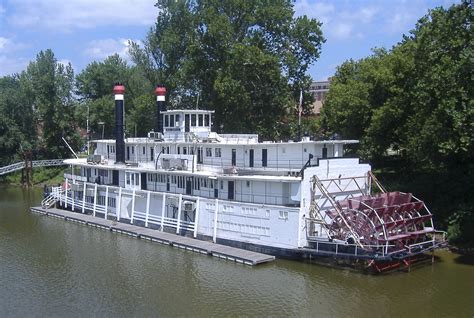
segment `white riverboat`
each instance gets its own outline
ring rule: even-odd
[[[419,255],[439,247],[442,243],[434,228],[431,214],[422,201],[410,194],[398,192],[386,192],[372,174],[370,165],[355,158],[344,157],[344,146],[359,142],[355,140],[311,140],[308,136],[296,141],[280,142],[260,141],[257,134],[218,134],[212,131],[213,110],[165,110],[164,103],[166,91],[163,87],[157,87],[157,116],[154,129],[144,138],[124,138],[123,123],[125,89],[123,85],[115,85],[114,90],[116,106],[116,139],[94,140],[95,153],[87,159],[69,159],[64,162],[71,166],[61,191],[55,193],[60,207],[104,218],[111,219],[225,244],[283,257],[340,260],[353,264],[362,263],[379,271],[412,261]]]

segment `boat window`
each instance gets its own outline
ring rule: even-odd
[[[165,127],[169,127],[169,119],[168,115],[163,116],[165,117]]]
[[[288,211],[279,211],[279,219],[286,220],[288,220]]]
[[[186,114],[185,117],[185,132],[189,132],[190,130],[190,118],[189,114]]]
[[[174,127],[175,123],[174,118],[175,116],[174,115],[170,115],[170,127]]]
[[[262,167],[267,167],[267,149],[262,149]]]
[[[210,116],[211,115],[207,114],[205,116],[205,126],[208,127],[210,126]]]
[[[204,125],[203,122],[203,114],[199,114],[198,116],[199,122],[199,126],[203,126]]]
[[[183,147],[183,154],[187,154],[187,147]]]
[[[215,157],[221,157],[221,148],[215,148]]]
[[[181,115],[177,114],[175,116],[175,126],[179,126],[180,124],[180,116]]]
[[[212,157],[212,148],[206,148],[206,156],[208,157]]]
[[[196,125],[196,114],[191,114],[191,126],[195,127]]]

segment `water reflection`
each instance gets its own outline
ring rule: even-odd
[[[457,256],[448,252],[439,252],[440,262],[411,271],[382,276],[374,276],[304,263],[282,260],[254,267],[218,260],[212,257],[135,239],[68,222],[30,214],[27,210],[30,205],[41,200],[41,190],[32,191],[10,188],[1,188],[0,194],[0,280],[4,288],[0,288],[0,316],[84,316],[88,315],[113,316],[119,315],[152,316],[230,316],[379,316],[472,316],[474,312],[474,267],[458,263]]]

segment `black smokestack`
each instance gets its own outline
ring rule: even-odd
[[[155,91],[157,103],[157,110],[155,124],[155,131],[163,133],[163,118],[161,114],[162,112],[166,111],[165,102],[166,89],[165,87],[161,85],[157,85]]]
[[[116,124],[115,128],[116,146],[116,163],[125,163],[125,153],[124,130],[124,97],[125,89],[124,85],[120,83],[116,83],[113,90],[114,95],[115,99],[115,114]]]

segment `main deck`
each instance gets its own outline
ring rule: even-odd
[[[110,231],[117,233],[124,234],[140,239],[152,241],[179,248],[213,256],[219,258],[237,262],[248,265],[256,265],[269,262],[275,260],[275,256],[250,251],[223,245],[182,236],[165,232],[163,232],[117,221],[98,218],[90,215],[54,208],[32,207],[30,212],[38,214],[44,215],[78,223]]]

